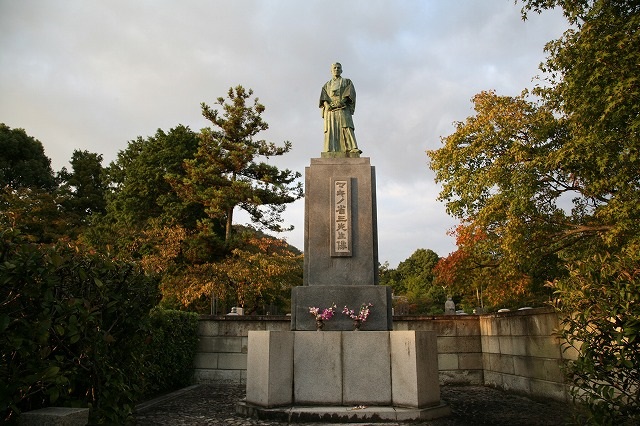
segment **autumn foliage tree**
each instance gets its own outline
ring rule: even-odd
[[[253,299],[270,299],[269,272],[282,263],[274,249],[262,251],[249,241],[267,237],[259,233],[260,229],[240,226],[234,223],[234,212],[238,207],[248,212],[254,224],[272,231],[283,231],[281,214],[287,205],[303,196],[299,173],[271,166],[266,160],[289,152],[292,143],[285,142],[283,146],[257,139],[257,135],[269,127],[261,117],[265,107],[255,98],[250,102],[253,92],[239,86],[229,90],[227,100],[219,97],[216,110],[202,103],[202,113],[214,125],[197,133],[181,125],[168,131],[158,130],[154,136],[132,140],[107,169],[108,187],[106,214],[96,220],[84,238],[98,248],[109,248],[119,256],[140,262],[147,271],[161,275],[165,306],[209,312],[212,296],[231,304],[254,305]],[[249,252],[263,253],[263,262],[272,262],[272,266],[257,269],[252,280],[235,279],[231,269],[237,268],[247,246]],[[262,274],[264,281],[256,278]]]
[[[431,166],[443,188],[439,198],[446,202],[448,211],[466,226],[480,229],[486,234],[484,255],[492,258],[490,264],[508,265],[508,270],[539,280],[558,278],[564,273],[557,265],[557,256],[569,259],[607,250],[618,251],[638,235],[638,199],[640,159],[638,141],[640,93],[638,89],[638,48],[638,8],[632,2],[540,1],[525,1],[524,14],[560,5],[572,26],[560,39],[547,44],[548,59],[541,67],[546,77],[534,91],[538,98],[531,98],[526,91],[520,96],[500,96],[491,91],[481,92],[473,98],[475,115],[457,124],[454,134],[443,138],[443,148],[429,152]],[[586,63],[583,58],[594,58]]]
[[[589,422],[596,424],[636,424],[640,415],[637,394],[638,359],[634,341],[640,319],[637,312],[637,279],[640,226],[640,54],[640,8],[637,1],[581,0],[524,0],[523,15],[560,6],[571,27],[558,39],[546,44],[547,58],[540,68],[545,74],[530,96],[526,90],[519,96],[500,96],[488,90],[472,98],[476,114],[457,124],[454,133],[444,138],[442,148],[428,152],[437,181],[444,186],[439,198],[446,203],[449,213],[461,220],[459,249],[437,267],[442,280],[454,282],[465,275],[470,283],[502,283],[503,287],[491,291],[491,297],[517,289],[521,278],[530,289],[546,281],[554,291],[555,304],[564,318],[566,341],[577,349],[577,359],[568,369],[574,397],[589,408]],[[493,271],[490,277],[473,277],[481,269]]]
[[[464,223],[456,232],[461,253],[454,255],[439,268],[440,273],[455,266],[458,271],[465,271],[469,293],[477,293],[480,287],[485,288],[484,294],[494,303],[518,303],[519,295],[525,296],[530,288],[551,277],[538,276],[551,255],[566,247],[578,244],[589,232],[596,232],[599,227],[588,228],[575,217],[567,213],[560,202],[565,196],[579,196],[579,189],[573,183],[574,177],[562,168],[558,168],[551,159],[566,135],[550,109],[527,100],[526,94],[516,97],[500,96],[488,90],[477,95],[473,99],[476,115],[456,124],[456,132],[443,139],[443,148],[429,152],[432,168],[436,173],[436,180],[444,184],[439,199],[447,202],[447,211]],[[492,270],[485,275],[482,269]]]
[[[175,300],[183,306],[198,310],[208,308],[211,296],[244,308],[246,313],[253,313],[266,303],[285,307],[291,287],[302,284],[302,255],[292,250],[285,241],[267,236],[261,237],[247,233],[242,245],[232,250],[231,254],[221,261],[190,265],[178,274],[174,275],[163,283],[162,290],[166,298]]]
[[[493,310],[497,308],[538,305],[550,299],[551,291],[544,286],[545,280],[536,274],[528,275],[499,261],[498,257],[492,250],[492,245],[487,234],[482,229],[469,224],[457,226],[451,233],[456,239],[457,250],[446,257],[439,260],[433,271],[435,276],[434,283],[445,288],[447,293],[454,296],[460,307],[470,311],[476,308],[483,310]],[[552,265],[548,265],[540,270],[544,272]]]

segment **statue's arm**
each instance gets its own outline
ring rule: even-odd
[[[321,112],[323,119],[325,115],[325,111],[329,110],[329,106],[330,98],[327,93],[324,86],[323,86],[321,90],[321,92],[319,102],[319,107],[321,108]]]
[[[346,87],[343,93],[343,98],[345,99],[345,103],[348,107],[352,115],[353,115],[355,111],[356,97],[355,87],[350,79],[347,79]]]

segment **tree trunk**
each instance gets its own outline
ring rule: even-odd
[[[231,236],[232,231],[233,215],[233,207],[232,207],[228,209],[226,217],[227,217],[226,221],[225,236],[225,243],[229,243]]]

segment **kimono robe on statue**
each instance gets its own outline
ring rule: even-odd
[[[356,142],[352,117],[355,109],[356,92],[350,79],[339,77],[331,80],[324,85],[321,91],[319,103],[320,107],[323,108],[324,128],[324,152],[349,152],[360,153]],[[329,104],[329,108],[325,108],[325,101]]]

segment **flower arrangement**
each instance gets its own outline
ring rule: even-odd
[[[354,329],[359,331],[361,323],[365,322],[370,314],[373,303],[363,303],[360,308],[360,311],[356,314],[354,310],[352,310],[345,306],[342,312],[344,314],[350,318],[354,321]]]
[[[309,313],[315,317],[316,321],[316,328],[319,332],[324,326],[324,321],[328,321],[332,318],[337,307],[335,303],[330,307],[322,310],[317,307],[309,307]]]
[[[335,302],[331,307],[323,309],[321,312],[319,307],[309,307],[309,312],[314,316],[316,320],[323,320],[325,321],[330,319],[333,317],[336,307]]]

